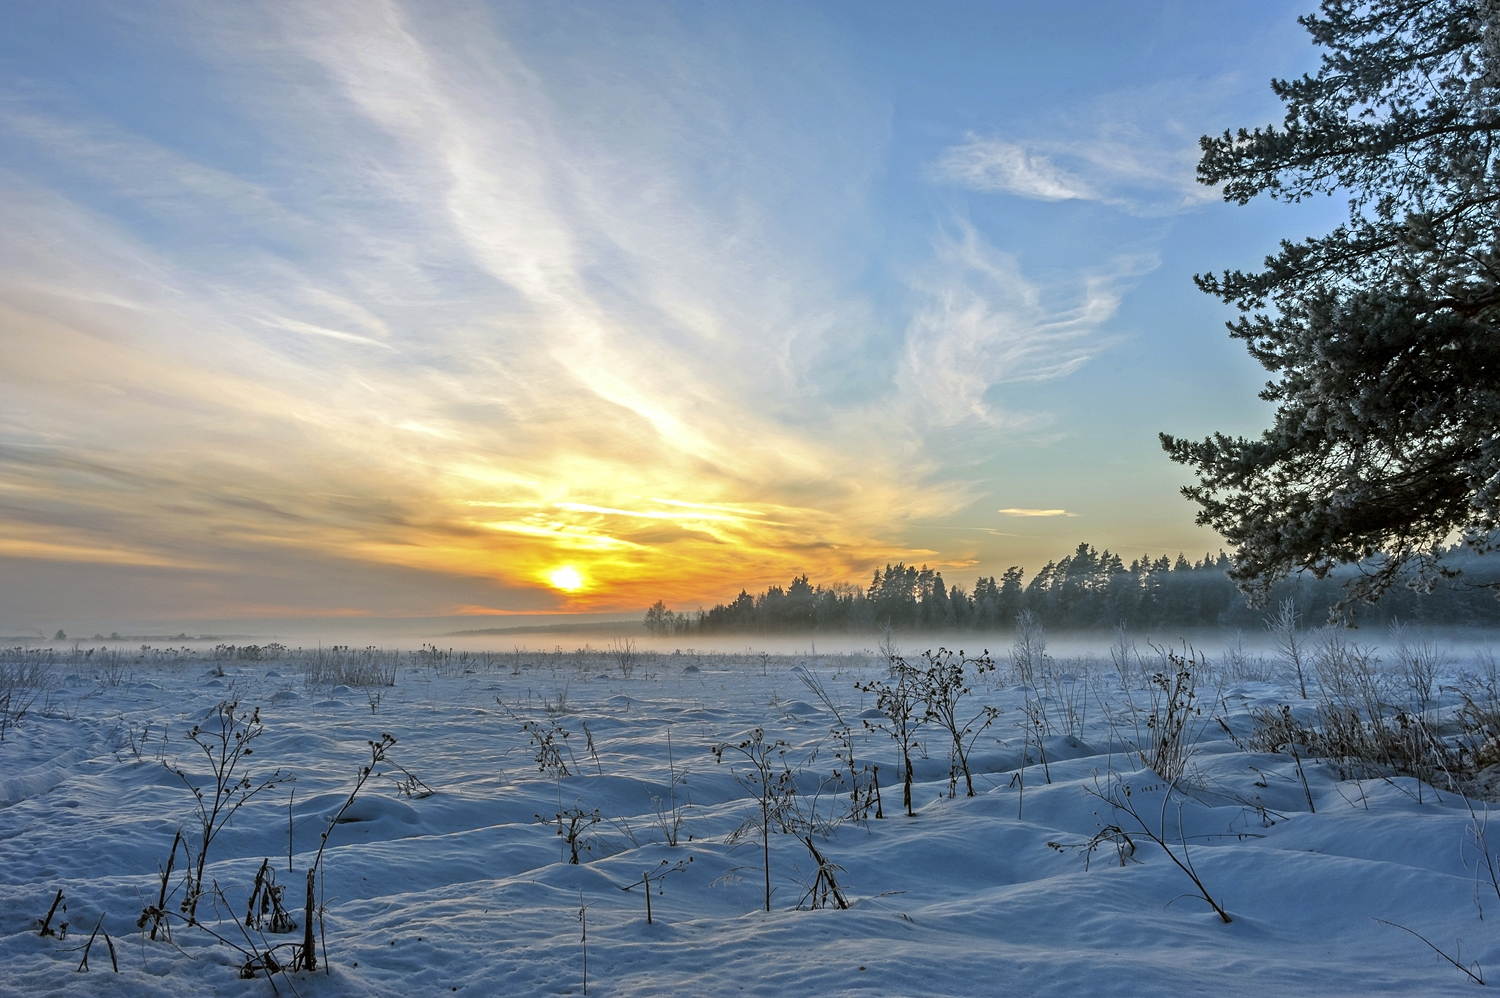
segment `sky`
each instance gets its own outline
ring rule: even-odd
[[[1343,212],[1338,203],[1227,205],[1193,181],[1199,135],[1281,120],[1269,79],[1315,70],[1318,55],[1295,20],[1307,2],[410,3],[38,4],[12,7],[0,40],[0,630],[154,621],[638,612],[658,598],[686,610],[805,573],[816,583],[862,582],[886,562],[928,564],[963,586],[1017,563],[1032,571],[1086,541],[1126,556],[1219,550],[1177,491],[1191,476],[1163,456],[1156,434],[1258,433],[1271,413],[1254,395],[1267,377],[1224,332],[1230,310],[1194,289],[1193,273],[1257,265],[1281,240],[1326,232]]]

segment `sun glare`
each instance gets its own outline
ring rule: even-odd
[[[567,592],[573,592],[583,587],[584,580],[580,573],[571,566],[563,566],[552,571],[548,577],[550,584],[555,588]]]

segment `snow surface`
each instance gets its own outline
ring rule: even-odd
[[[240,955],[201,930],[178,923],[171,943],[147,941],[135,926],[179,825],[193,831],[192,796],[164,761],[203,772],[185,732],[229,696],[260,709],[265,728],[246,767],[258,779],[278,767],[296,778],[243,809],[213,845],[208,870],[240,913],[261,860],[270,858],[300,924],[302,873],[382,731],[398,738],[389,758],[436,792],[426,798],[400,793],[401,771],[386,763],[330,833],[323,888],[329,970],[274,977],[277,993],[302,995],[583,994],[579,907],[586,904],[589,994],[903,995],[1462,994],[1476,986],[1415,937],[1375,920],[1395,921],[1500,978],[1500,897],[1477,873],[1470,812],[1463,798],[1403,779],[1340,783],[1329,766],[1304,760],[1316,812],[1312,814],[1290,757],[1244,753],[1217,722],[1207,725],[1181,805],[1181,829],[1203,881],[1234,917],[1223,925],[1162,851],[1139,834],[1133,860],[1121,866],[1111,845],[1085,858],[1076,847],[1122,817],[1087,791],[1124,772],[1142,803],[1160,805],[1160,781],[1132,761],[1101,709],[1123,699],[1113,670],[1076,666],[1092,688],[1084,729],[1046,740],[1051,783],[1034,763],[1018,788],[1025,694],[1004,666],[974,688],[974,699],[1002,710],[974,751],[977,796],[948,799],[948,760],[935,730],[924,733],[914,819],[903,815],[891,739],[861,727],[875,700],[853,684],[886,675],[886,663],[863,656],[648,656],[628,680],[605,658],[517,655],[486,666],[404,660],[393,688],[308,687],[294,662],[206,663],[189,659],[136,663],[125,676],[74,670],[0,744],[0,995],[271,995],[273,981],[239,978]],[[831,713],[801,679],[798,666],[820,678],[854,728],[858,758],[881,764],[884,820],[847,821],[817,841],[850,897],[851,909],[796,910],[816,869],[795,836],[772,836],[773,911],[765,913],[759,841],[728,839],[751,810],[730,753],[717,765],[709,747],[763,724],[769,737],[787,740],[806,804],[835,767]],[[1223,682],[1226,726],[1242,737],[1251,729],[1248,707],[1292,701],[1285,682]],[[569,735],[562,752],[576,775],[556,780],[540,771],[523,722],[547,720],[546,704]],[[553,827],[537,819],[576,806],[603,816],[578,866]],[[674,849],[656,820],[677,771],[686,832]],[[118,975],[96,941],[87,974],[76,973],[82,946],[101,914],[118,951]],[[646,924],[642,872],[691,857],[691,865],[667,878]],[[66,894],[66,938],[41,938],[37,925],[58,889]],[[235,924],[205,900],[201,914],[215,931],[238,938]],[[836,814],[840,790],[819,798],[825,815]],[[1177,845],[1177,806],[1166,831]]]

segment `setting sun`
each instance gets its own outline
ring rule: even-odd
[[[573,592],[583,587],[584,580],[580,573],[572,566],[565,566],[554,570],[548,575],[549,582],[555,588],[567,592]]]
[[[90,43],[78,45],[70,7],[40,4],[0,40],[0,636],[73,629],[246,633],[234,620],[424,619],[454,615],[606,614],[637,618],[658,600],[684,613],[806,576],[823,585],[863,585],[887,565],[924,566],[965,587],[1018,566],[1032,573],[1086,541],[1112,551],[1217,551],[1218,539],[1177,496],[1183,472],[1162,454],[1158,431],[1205,432],[1230,413],[1220,395],[1264,380],[1260,365],[1205,334],[1193,269],[1265,255],[1268,221],[1234,225],[1211,214],[1221,192],[1195,181],[1196,140],[1272,94],[1181,85],[1180,79],[1257,79],[1266,50],[1294,60],[1265,4],[1209,5],[1203,39],[1234,21],[1235,44],[1187,46],[1169,69],[1131,47],[1161,45],[1152,22],[1110,3],[1085,44],[1051,28],[1046,6],[960,2],[934,24],[906,7],[722,5],[704,22],[672,5],[530,5],[379,0],[333,16],[317,5],[91,5],[131,13],[87,18]],[[921,28],[932,62],[884,59],[882,45],[908,52],[907,19]],[[1265,412],[1245,392],[1230,436],[1259,432]]]

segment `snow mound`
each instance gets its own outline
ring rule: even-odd
[[[379,795],[359,796],[339,817],[337,807],[325,813],[327,819],[337,818],[338,824],[348,824],[389,821],[393,821],[405,824],[417,824],[419,820],[416,810],[409,804],[397,799]]]
[[[0,779],[0,807],[5,807],[26,799],[44,794],[66,782],[73,774],[74,765],[93,755],[89,748],[79,747],[66,751],[46,764]]]

